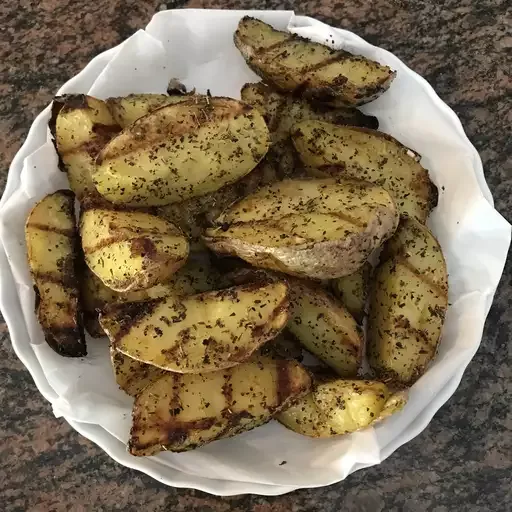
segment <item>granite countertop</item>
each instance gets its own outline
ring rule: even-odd
[[[511,481],[512,461],[511,375],[512,265],[509,261],[488,320],[481,348],[466,371],[458,391],[437,414],[426,430],[379,465],[356,473],[343,482],[323,489],[301,491],[275,498],[249,496],[218,498],[199,492],[169,488],[140,473],[120,466],[93,444],[73,431],[64,420],[54,418],[49,403],[39,394],[29,374],[12,350],[6,325],[0,322],[0,437],[0,495],[5,511],[103,510],[246,511],[408,511],[419,512],[506,511],[512,507]],[[435,2],[406,0],[347,0],[337,3],[321,0],[304,2],[204,1],[197,0],[187,6],[294,10],[353,31],[370,41],[391,51],[428,80],[459,116],[468,135],[481,154],[487,178],[498,210],[509,220],[512,214],[511,116],[510,95],[510,3],[505,0],[439,0]],[[0,12],[2,37],[0,46],[1,96],[0,185],[3,189],[10,161],[22,143],[36,114],[46,106],[62,83],[78,72],[92,57],[125,39],[148,22],[156,10],[188,5],[182,1],[131,0],[24,0],[1,3]]]

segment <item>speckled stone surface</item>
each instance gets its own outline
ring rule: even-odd
[[[500,512],[512,509],[512,335],[512,265],[509,260],[489,317],[481,348],[467,370],[457,392],[437,414],[427,429],[379,466],[360,471],[339,484],[316,490],[303,490],[278,498],[250,497],[218,498],[199,492],[167,488],[148,477],[118,465],[92,443],[76,434],[63,420],[53,418],[50,406],[37,391],[29,374],[13,353],[5,324],[0,322],[0,508],[7,511],[134,510],[290,512],[323,511]],[[276,2],[270,1],[192,1],[189,6],[206,7],[276,9],[288,8],[350,30],[391,51],[426,78],[460,117],[467,133],[481,155],[497,208],[509,221],[512,214],[512,139],[509,132],[512,124],[510,67],[512,6],[508,0],[408,0]],[[79,71],[96,54],[116,44],[146,24],[154,12],[165,7],[182,7],[186,2],[119,0],[88,2],[80,0],[21,0],[0,3],[0,185],[3,189],[10,160],[20,146],[34,117],[50,100],[61,84]]]

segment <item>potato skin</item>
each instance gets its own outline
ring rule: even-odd
[[[448,281],[445,261],[439,243],[425,226],[415,220],[403,218],[395,235],[385,246],[381,258],[381,262],[376,270],[370,297],[370,306],[368,326],[367,352],[369,363],[380,378],[403,385],[411,385],[423,374],[428,364],[435,355],[448,305]]]
[[[74,206],[75,196],[70,190],[60,190],[46,196],[33,207],[26,221],[25,232],[29,266],[34,283],[34,289],[36,297],[35,310],[48,344],[58,354],[70,357],[81,357],[87,354],[82,324],[82,316],[79,301],[79,289],[77,276],[80,272],[81,263],[78,233],[75,224]]]
[[[246,15],[240,21],[234,36],[234,41],[250,68],[267,82],[281,90],[298,94],[315,102],[355,106],[363,104],[375,99],[388,89],[396,74],[388,67],[361,56],[357,56],[342,50],[335,50],[290,33],[277,31],[268,24]]]
[[[399,219],[395,204],[390,195],[380,187],[360,181],[323,179],[296,179],[283,181],[262,188],[238,202],[224,212],[215,222],[218,227],[207,229],[204,238],[207,247],[220,254],[238,256],[254,266],[283,272],[287,274],[318,279],[327,279],[345,276],[357,271],[367,259],[370,253],[395,231]]]
[[[161,299],[110,306],[100,316],[100,322],[116,349],[131,357],[166,370],[182,373],[199,373],[228,368],[245,361],[265,342],[277,336],[288,320],[288,288],[285,282],[256,282],[255,283],[184,297],[169,296]]]
[[[185,263],[188,255],[188,242],[178,228],[163,219],[140,211],[116,210],[102,206],[93,207],[82,210],[80,218],[80,231],[85,260],[89,268],[110,288],[119,292],[126,292],[149,288],[160,282],[164,282]]]
[[[311,384],[311,378],[308,371],[295,361],[275,360],[259,356],[258,358],[226,370],[204,374],[184,375],[169,373],[148,387],[136,398],[133,410],[133,421],[129,444],[130,454],[138,456],[149,456],[163,450],[181,452],[194,449],[217,439],[230,437],[268,422],[272,416],[309,391]]]
[[[248,105],[232,98],[197,96],[177,104],[164,106],[140,118],[107,144],[98,156],[96,169],[92,177],[99,193],[112,203],[134,206],[159,206],[184,201],[190,198],[214,192],[223,186],[236,181],[251,171],[265,155],[269,147],[268,129],[260,113]]]
[[[404,393],[393,393],[387,385],[379,381],[359,380],[329,379],[315,382],[312,391],[290,407],[277,415],[276,419],[289,429],[306,436],[318,438],[327,438],[357,431],[373,425],[381,420],[402,409],[406,402],[408,396]]]
[[[379,131],[358,127],[340,126],[319,121],[307,121],[296,124],[292,132],[292,142],[307,172],[312,176],[354,179],[359,179],[380,185],[392,195],[401,214],[413,217],[424,224],[432,209],[437,205],[438,193],[437,188],[430,179],[428,172],[419,162],[420,156],[389,135]]]
[[[76,197],[81,201],[84,197],[97,194],[96,188],[92,180],[92,173],[95,168],[95,160],[98,154],[111,138],[115,136],[121,129],[111,115],[105,102],[94,97],[81,94],[73,94],[55,97],[52,106],[52,114],[49,124],[55,147],[59,157],[59,166],[61,170],[67,173],[71,190],[75,193]]]

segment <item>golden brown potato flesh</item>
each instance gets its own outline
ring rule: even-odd
[[[188,242],[179,229],[169,222],[159,217],[138,211],[118,210],[102,207],[92,207],[82,211],[80,221],[80,232],[85,259],[88,266],[109,288],[119,292],[125,292],[149,288],[160,282],[164,282],[185,263],[188,255]]]
[[[254,283],[180,298],[173,296],[149,301],[112,306],[100,315],[100,322],[116,349],[131,357],[166,370],[184,373],[195,373],[213,371],[233,366],[248,359],[262,344],[278,335],[288,320],[288,288],[285,282]]]
[[[359,179],[378,184],[390,192],[394,199],[401,214],[412,216],[424,224],[430,212],[437,204],[437,187],[431,182],[428,172],[419,162],[420,156],[390,136],[378,131],[362,128],[339,126],[318,121],[306,121],[295,126],[292,135],[293,144],[306,168],[312,175]]]
[[[35,310],[47,342],[54,351],[63,356],[76,357],[86,356],[86,351],[79,300],[79,288],[77,276],[79,272],[79,240],[75,222],[74,206],[75,196],[70,190],[60,190],[46,196],[32,208],[25,225],[25,236],[29,265],[34,284],[36,299]]]
[[[184,94],[177,95],[155,94],[146,93],[144,94],[132,94],[122,97],[112,97],[107,99],[106,103],[116,123],[123,129],[129,126],[138,119],[151,112],[164,106],[180,103],[189,100],[191,96]]]
[[[184,375],[170,372],[143,390],[136,399],[133,409],[133,422],[128,449],[132,455],[147,456],[165,450],[180,452],[193,449],[215,440],[233,436],[266,423],[278,412],[309,391],[311,383],[310,373],[295,361],[264,358],[260,356],[257,360],[243,363],[226,370],[200,374]]]
[[[81,94],[56,97],[53,102],[52,113],[52,118],[49,124],[59,157],[61,170],[66,171],[71,189],[79,200],[88,195],[97,194],[91,175],[95,167],[95,160],[98,154],[108,141],[120,131],[120,127],[116,122],[104,102],[96,98]]]
[[[334,370],[340,377],[356,377],[362,358],[363,340],[359,329],[354,319],[342,305],[319,287],[294,279],[290,279],[290,319],[286,327],[307,350]]]
[[[282,412],[277,415],[276,419],[287,427],[296,432],[310,437],[323,438],[346,434],[368,427],[402,409],[406,402],[406,393],[394,393],[383,383],[375,381],[333,379],[317,383],[313,387],[313,391]]]
[[[343,304],[358,323],[361,324],[366,312],[366,304],[368,297],[368,290],[370,282],[370,278],[373,270],[371,265],[367,261],[359,270],[354,273],[347,276],[335,279],[330,282],[330,287],[335,295]]]
[[[278,143],[287,139],[290,135],[292,128],[298,123],[309,120],[318,120],[341,125],[361,126],[374,129],[378,128],[378,121],[376,117],[366,115],[357,109],[349,107],[340,107],[336,108],[313,104],[297,96],[282,93],[263,83],[264,82],[245,84],[241,91],[242,100],[257,108],[263,116],[269,128],[272,143]]]
[[[220,254],[236,256],[255,266],[279,271],[300,277],[327,279],[350,275],[362,266],[371,252],[392,235],[398,224],[398,213],[392,197],[381,187],[361,181],[325,179],[297,179],[282,181],[262,188],[228,208],[215,222],[218,227],[207,229],[204,239],[209,248]]]
[[[343,50],[335,50],[324,45],[307,40],[291,33],[277,31],[267,24],[248,15],[241,19],[234,36],[234,41],[250,68],[267,82],[281,90],[298,94],[313,101],[354,106],[363,104],[375,99],[388,89],[396,74],[389,67],[361,56],[355,55]]]
[[[428,229],[413,219],[402,219],[395,236],[386,244],[374,277],[370,299],[367,356],[370,364],[380,378],[394,381],[409,386],[422,375],[435,354],[439,341],[448,303],[448,284],[446,266],[440,245]]]
[[[131,396],[136,397],[149,385],[155,382],[160,378],[167,373],[162,369],[140,362],[125,355],[111,347],[110,350],[112,364],[117,384],[124,392]]]
[[[99,154],[93,180],[100,194],[113,203],[135,206],[156,206],[179,202],[216,191],[223,186],[236,181],[251,171],[265,155],[269,146],[269,136],[267,126],[259,112],[246,104],[230,98],[204,96],[192,98],[177,104],[164,106],[140,118],[113,139]]]

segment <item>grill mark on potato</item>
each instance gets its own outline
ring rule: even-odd
[[[277,400],[276,407],[278,407],[285,402],[288,397],[292,391],[290,384],[291,384],[289,375],[288,366],[284,361],[278,361],[276,364],[277,377],[276,388],[276,394]]]
[[[240,116],[252,111],[253,107],[248,104],[230,98],[220,97],[212,98],[202,97],[188,100],[172,105],[166,105],[156,110],[171,109],[182,110],[188,106],[191,110],[189,119],[167,125],[165,133],[160,129],[154,131],[147,128],[147,116],[143,116],[132,124],[129,132],[130,136],[122,148],[111,149],[109,144],[97,155],[96,164],[101,165],[107,160],[129,155],[140,149],[144,149],[160,141],[170,144],[175,138],[187,135],[205,126],[213,125],[222,121]],[[229,108],[220,108],[227,105]],[[199,116],[196,114],[199,109]],[[215,106],[220,107],[215,110]]]
[[[281,41],[279,41],[269,46],[264,47],[260,47],[255,50],[255,54],[260,56],[268,52],[276,49],[284,45],[297,39],[303,39],[291,33],[289,37]],[[248,38],[243,36],[239,38],[247,42]],[[241,33],[237,31],[239,37]]]
[[[123,338],[139,323],[143,320],[146,315],[150,315],[167,299],[161,298],[142,302],[113,305],[107,305],[102,316],[118,326],[119,328],[115,335],[110,335],[112,344],[115,348],[119,348]]]
[[[406,257],[402,254],[398,254],[395,259],[397,265],[401,265],[408,269],[412,273],[419,279],[430,286],[440,297],[447,297],[447,291],[443,287],[439,285],[435,282],[427,275],[418,271],[418,269],[412,265],[410,263]]]
[[[315,64],[305,66],[299,69],[299,73],[307,74],[322,69],[322,68],[354,56],[346,52],[341,51],[343,50],[337,50],[336,53],[319,62]],[[344,79],[345,83],[348,79],[346,77],[338,77]],[[341,81],[337,81],[337,85],[341,85]],[[308,80],[307,75],[305,80]]]
[[[36,223],[31,222],[26,224],[26,228],[31,228],[47,232],[51,232],[65,236],[71,238],[76,236],[76,229],[72,228],[60,228],[56,226],[51,226],[46,224]]]
[[[288,292],[281,302],[277,305],[269,316],[266,324],[255,326],[252,330],[252,334],[254,338],[259,338],[266,335],[270,339],[270,334],[275,332],[276,337],[281,330],[281,328],[274,326],[274,321],[284,313],[285,313],[284,317],[281,321],[282,327],[285,326],[288,319],[289,298]]]

